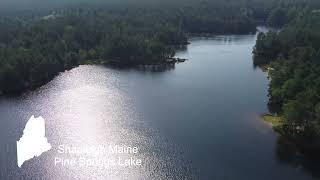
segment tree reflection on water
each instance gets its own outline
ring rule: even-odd
[[[282,136],[279,136],[277,142],[276,150],[277,158],[281,163],[284,163],[299,169],[301,168],[312,175],[314,177],[320,178],[320,148],[311,147],[307,147],[299,145],[290,141],[286,138]]]

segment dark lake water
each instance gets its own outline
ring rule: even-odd
[[[260,114],[267,112],[267,98],[268,80],[266,74],[252,64],[252,48],[255,43],[256,35],[242,35],[240,36],[219,36],[212,38],[193,38],[187,49],[178,52],[176,56],[190,59],[184,63],[177,64],[173,67],[150,69],[119,69],[101,66],[84,65],[62,73],[49,83],[38,89],[18,97],[1,97],[0,102],[0,146],[1,170],[0,179],[167,179],[207,179],[230,180],[289,180],[312,179],[312,172],[302,165],[286,159],[286,151],[282,151],[277,134],[259,118]],[[112,158],[119,156],[126,158],[133,156],[142,160],[142,167],[124,167],[114,166],[107,168],[95,166],[84,167],[55,165],[55,158],[62,156],[67,159],[74,155],[60,155],[57,149],[59,145],[82,146],[95,146],[102,145],[122,145],[139,148],[139,152],[133,155],[125,154],[120,155],[109,153],[102,156]],[[53,148],[40,156],[25,162],[21,168],[17,168],[16,142],[21,136],[26,123],[32,115],[44,117],[46,124],[46,135]]]

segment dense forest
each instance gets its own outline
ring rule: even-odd
[[[287,137],[310,144],[319,144],[320,134],[320,11],[309,8],[305,8],[300,10],[295,16],[281,31],[277,32],[259,33],[254,51],[255,57],[253,62],[257,65],[269,65],[269,74],[271,79],[270,84],[270,99],[269,103],[270,107],[278,107],[274,109],[274,113],[281,117],[280,124],[276,129]]]
[[[188,37],[195,34],[240,34],[255,33],[257,24],[268,24],[274,26],[281,26],[295,19],[299,10],[311,6],[316,7],[316,0],[302,0],[267,1],[261,0],[181,0],[177,1],[141,0],[133,2],[124,0],[103,2],[98,0],[90,2],[84,0],[80,1],[55,1],[45,5],[42,1],[32,0],[21,1],[12,1],[1,1],[0,22],[0,94],[15,93],[38,87],[50,80],[58,73],[81,64],[91,63],[125,65],[150,64],[166,63],[168,58],[174,57],[176,45],[184,45],[188,43]]]
[[[240,15],[236,6],[230,5],[228,13],[218,12],[218,8],[211,9],[212,5],[206,3],[195,6],[187,6],[183,7],[167,5],[160,7],[151,6],[147,7],[137,7],[116,6],[103,8],[94,6],[59,8],[46,15],[46,11],[23,11],[16,15],[0,16],[0,93],[14,93],[40,86],[54,77],[58,73],[83,63],[96,63],[125,65],[165,63],[168,58],[175,56],[175,45],[184,45],[188,43],[188,34],[195,33],[244,33],[255,32],[255,24],[252,18],[247,15],[244,10]]]

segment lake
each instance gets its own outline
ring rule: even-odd
[[[313,179],[311,170],[286,156],[287,152],[279,144],[279,137],[270,126],[260,119],[260,114],[268,112],[268,80],[266,74],[260,69],[253,66],[251,54],[257,35],[229,35],[206,38],[192,38],[186,49],[181,49],[175,56],[189,59],[186,62],[167,67],[157,68],[129,68],[123,69],[94,65],[83,65],[60,74],[50,82],[34,91],[26,93],[18,97],[1,97],[0,102],[0,144],[1,170],[0,179],[168,179],[195,179],[254,180]],[[46,137],[52,146],[51,150],[24,163],[20,169],[17,165],[16,150],[16,142],[22,136],[25,125],[32,115],[44,117],[46,124]],[[116,147],[135,147],[139,150],[135,154],[106,152],[98,155],[86,154],[64,154],[58,151],[62,146],[79,147],[97,147],[101,145]],[[112,165],[108,167],[94,165],[88,166],[68,165],[67,160],[80,158],[91,159],[128,159],[133,158],[141,160],[142,166],[126,166]],[[64,165],[57,163],[58,158],[65,161]]]

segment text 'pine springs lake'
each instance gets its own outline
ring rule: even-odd
[[[137,158],[139,151],[138,147],[134,147],[122,145],[113,145],[83,146],[59,145],[57,149],[58,156],[54,158],[54,166],[71,167],[87,167],[108,168],[113,166],[126,167],[138,167],[142,166],[142,159]]]

